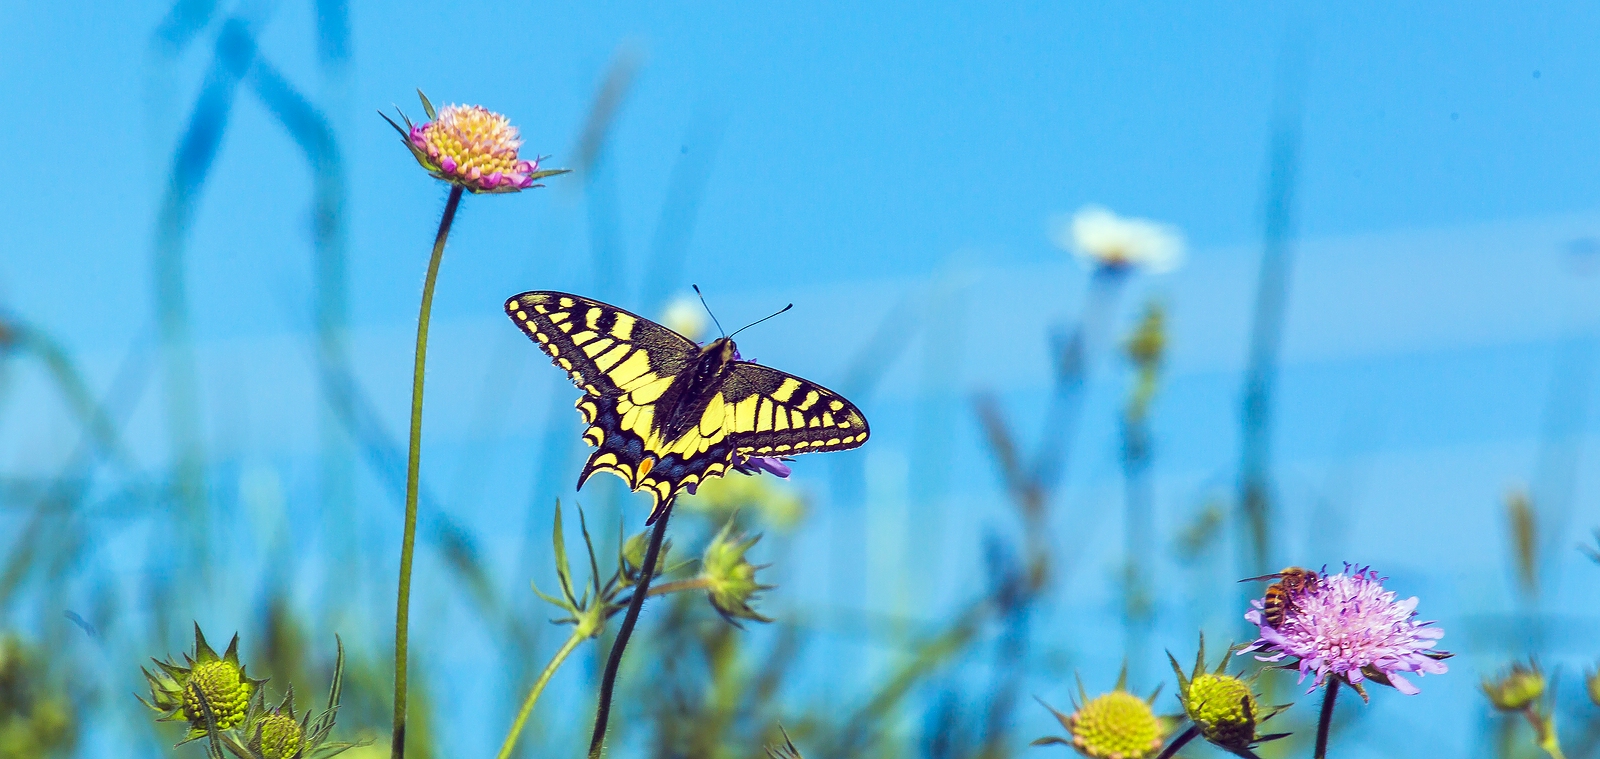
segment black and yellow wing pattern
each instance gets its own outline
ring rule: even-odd
[[[733,343],[725,337],[703,347],[663,326],[611,305],[568,293],[536,291],[517,295],[506,302],[506,313],[584,393],[575,404],[588,427],[583,439],[595,448],[578,479],[578,487],[595,471],[611,471],[626,481],[631,489],[648,491],[655,502],[651,520],[671,498],[756,456],[785,456],[858,447],[870,436],[866,419],[852,403],[825,387],[766,366],[736,359]]]

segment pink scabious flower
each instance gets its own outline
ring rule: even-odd
[[[1420,692],[1401,673],[1445,673],[1448,669],[1442,660],[1453,654],[1432,648],[1445,633],[1430,621],[1416,621],[1417,597],[1397,601],[1395,592],[1383,589],[1385,579],[1367,567],[1354,570],[1346,563],[1344,573],[1321,577],[1315,585],[1293,595],[1279,626],[1268,625],[1263,618],[1264,599],[1255,600],[1245,618],[1259,627],[1259,638],[1239,653],[1256,652],[1258,660],[1273,662],[1294,658],[1284,669],[1298,668],[1302,684],[1307,675],[1314,675],[1313,691],[1332,677],[1340,678],[1364,695],[1363,679],[1392,687],[1409,696]]]
[[[473,193],[509,193],[543,185],[534,184],[538,179],[565,172],[565,170],[539,171],[539,160],[524,160],[519,157],[519,150],[523,143],[517,130],[506,117],[480,106],[450,105],[435,111],[429,101],[418,92],[430,121],[414,124],[402,113],[405,128],[384,116],[399,133],[418,163],[434,177],[459,186]]]

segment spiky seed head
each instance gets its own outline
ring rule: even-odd
[[[1493,707],[1498,710],[1508,712],[1521,711],[1534,703],[1543,696],[1546,686],[1545,678],[1537,663],[1530,661],[1525,665],[1519,662],[1513,664],[1496,678],[1483,680],[1481,687]]]

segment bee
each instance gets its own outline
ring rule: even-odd
[[[1318,572],[1290,565],[1277,573],[1244,579],[1239,582],[1275,580],[1265,591],[1262,618],[1267,625],[1275,628],[1281,625],[1287,612],[1295,608],[1295,599],[1302,594],[1312,592],[1316,589],[1319,581]]]

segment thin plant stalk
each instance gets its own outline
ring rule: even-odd
[[[1199,728],[1192,725],[1184,732],[1166,746],[1156,759],[1172,759],[1177,753],[1180,750],[1199,735]]]
[[[672,582],[649,589],[646,597],[655,597],[672,593],[707,589],[710,585],[709,581],[703,577],[689,579]]]
[[[582,641],[590,636],[580,628],[575,630],[549,662],[530,690],[504,742],[497,759],[508,759],[529,715],[542,692],[555,672]],[[680,592],[706,589],[709,584],[703,577],[668,583],[648,590],[644,597],[654,597]]]
[[[530,690],[498,754],[496,759],[508,759],[512,754],[514,747],[535,704],[553,675],[562,665],[568,657],[588,635],[583,629],[575,628],[573,632],[549,662]]]
[[[1553,717],[1546,717],[1540,714],[1538,709],[1534,704],[1530,704],[1523,709],[1522,713],[1535,732],[1537,746],[1553,759],[1565,759],[1554,724]]]
[[[589,751],[589,759],[600,759],[603,753],[603,747],[607,729],[613,692],[622,656],[636,624],[645,599],[649,594],[649,585],[655,571],[657,560],[674,504],[675,499],[667,501],[655,525],[645,555],[638,584],[631,596],[627,612],[609,653],[601,684],[595,724]]]
[[[1329,734],[1339,682],[1339,678],[1330,678],[1326,688],[1316,734],[1314,750],[1314,759],[1325,759]]]
[[[1123,619],[1125,638],[1125,656],[1130,661],[1135,683],[1145,674],[1144,660],[1152,626],[1152,605],[1150,577],[1152,570],[1150,535],[1153,524],[1152,494],[1149,473],[1151,467],[1148,424],[1142,415],[1129,414],[1123,425],[1124,446],[1123,461],[1125,494],[1124,525],[1125,550]]]
[[[407,674],[409,603],[419,489],[423,399],[427,340],[435,285],[444,249],[463,191],[461,185],[453,185],[443,212],[428,266],[420,307],[414,362],[405,514],[398,585],[395,640],[395,688],[391,755],[392,759],[404,759],[407,705]]]
[[[1270,143],[1262,253],[1256,288],[1241,413],[1241,449],[1237,499],[1241,574],[1248,577],[1272,571],[1271,440],[1273,405],[1293,260],[1294,205],[1300,160],[1300,107],[1303,73],[1294,46],[1290,46],[1281,61]],[[1241,589],[1241,604],[1248,598],[1248,590]]]

